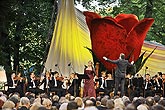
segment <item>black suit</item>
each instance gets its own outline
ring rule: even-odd
[[[73,80],[68,90],[68,93],[72,94],[71,95],[76,97],[79,96],[79,88],[81,81],[78,79],[73,79]]]
[[[114,95],[118,95],[117,94],[119,88],[119,84],[121,88],[121,96],[125,95],[124,94],[124,90],[125,80],[126,71],[127,67],[133,65],[127,61],[129,60],[122,59],[114,60],[107,59],[106,61],[113,63],[117,65],[117,67],[115,71],[115,88]]]
[[[30,78],[28,78],[27,91],[30,92],[35,93],[35,95],[38,95],[39,93],[43,93],[43,90],[39,89],[39,81],[37,80],[33,80]]]
[[[99,86],[96,90],[97,95],[99,92],[104,92],[105,94],[105,79],[103,77],[99,77],[101,78],[94,80],[99,82]]]
[[[55,79],[53,76],[50,82],[51,83],[50,86],[51,86],[50,89],[51,92],[54,92],[60,97],[65,95],[64,90],[63,91],[62,86],[63,82]]]
[[[154,91],[156,95],[157,94],[161,95],[162,94],[162,90],[163,86],[162,85],[162,79],[157,79],[159,80],[153,80],[153,82],[152,82],[154,87]]]
[[[145,92],[144,93],[145,97],[152,96],[154,96],[154,94],[152,90],[153,86],[152,82],[150,80],[148,81],[144,80],[144,86]]]
[[[11,78],[10,77],[7,81],[8,89],[9,95],[11,93],[18,92],[17,86],[14,84],[17,84],[17,80],[15,80]]]
[[[109,95],[110,92],[113,92],[114,86],[114,80],[112,79],[106,79],[105,82],[105,89],[104,87],[105,91],[105,94],[108,95]]]
[[[44,85],[43,92],[44,90],[44,92],[49,94],[50,89],[51,85],[51,80],[49,79],[44,78],[40,84],[39,83],[40,87],[43,83]]]

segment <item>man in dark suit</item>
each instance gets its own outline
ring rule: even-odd
[[[39,82],[40,78],[39,80],[35,75],[33,71],[32,73],[31,71],[30,76],[28,79],[27,86],[27,91],[30,92],[34,93],[35,95],[39,95],[38,94],[43,92],[43,90],[39,89]]]
[[[128,60],[125,60],[125,55],[122,53],[121,52],[119,59],[117,60],[111,60],[105,57],[103,57],[103,59],[111,63],[113,63],[117,65],[117,67],[115,71],[115,88],[114,95],[117,95],[119,87],[120,84],[121,90],[121,96],[125,95],[124,94],[124,90],[125,80],[126,71],[127,67],[132,65],[133,63],[134,62],[129,63]]]
[[[106,72],[104,71],[101,72],[101,77],[100,77],[97,79],[95,79],[96,83],[98,80],[99,86],[100,87],[96,88],[96,94],[99,95],[100,95],[99,92],[101,92],[105,93],[105,84],[106,78],[105,80],[106,76]]]
[[[144,97],[153,96],[154,96],[153,85],[151,81],[150,74],[146,74],[145,76],[144,85],[144,91],[145,89],[144,93]]]
[[[59,78],[59,74],[57,71],[50,73],[54,76],[51,77],[51,82],[50,80],[51,85],[50,90],[51,92],[55,92],[56,94],[56,95],[60,96],[58,97],[64,96],[64,92],[62,88],[62,85],[63,83],[60,77]]]
[[[41,82],[40,82],[39,86],[42,86],[43,84],[43,88],[39,88],[41,89],[46,93],[49,95],[49,93],[51,85],[51,81],[50,78],[51,80],[50,74],[51,73],[47,71],[45,74],[45,76]]]
[[[17,81],[15,72],[14,71],[11,75],[11,77],[9,77],[7,81],[8,89],[8,93],[10,94],[11,93],[18,92],[17,85]]]

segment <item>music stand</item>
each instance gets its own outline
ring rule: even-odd
[[[107,85],[106,89],[107,88],[113,88],[114,86],[114,80],[105,80]]]
[[[74,87],[74,95],[75,97],[79,94],[76,93],[76,91],[79,87],[81,84],[82,79],[89,79],[89,76],[86,74],[82,74],[74,73],[77,75],[78,79],[74,79],[73,81]],[[76,85],[77,83],[77,87]]]

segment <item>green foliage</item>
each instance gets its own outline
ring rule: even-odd
[[[113,17],[120,13],[129,13],[137,15],[137,16],[139,19],[140,20],[146,17],[151,17],[155,19],[154,25],[151,28],[147,35],[146,40],[151,41],[155,41],[160,43],[165,44],[165,19],[165,4],[164,0],[119,0],[119,2],[118,6],[116,6],[112,7],[113,0],[96,0],[97,1],[99,5],[99,10],[97,4],[95,5],[93,4],[91,8],[91,4],[93,0],[82,0],[82,4],[89,10],[91,10],[100,14],[103,16],[111,16]]]
[[[52,0],[46,0],[48,1],[42,0],[27,0],[23,1],[17,0],[13,0],[12,2],[7,0],[8,1],[3,1],[6,3],[4,4],[9,4],[8,6],[8,10],[4,10],[6,13],[5,17],[9,18],[7,21],[9,22],[5,24],[8,35],[8,39],[6,42],[9,47],[9,51],[5,54],[10,54],[11,63],[17,63],[13,61],[18,61],[17,67],[18,66],[24,66],[24,68],[28,68],[32,66],[33,65],[35,65],[36,72],[40,70],[44,55],[49,27],[51,18],[52,9],[53,5]],[[5,59],[9,59],[8,58],[4,58],[3,62],[1,62],[4,66]],[[2,58],[0,53],[0,59],[3,59],[3,56]],[[1,21],[4,22],[4,20]],[[4,46],[5,45],[1,46],[4,47]]]

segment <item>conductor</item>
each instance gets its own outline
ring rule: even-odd
[[[113,63],[117,65],[117,67],[115,71],[115,86],[114,95],[117,95],[119,88],[119,84],[121,88],[121,92],[120,96],[122,97],[124,94],[124,90],[125,80],[126,70],[128,66],[132,66],[134,62],[132,61],[130,64],[127,59],[126,61],[125,59],[125,55],[122,53],[121,52],[119,59],[115,60],[111,60],[106,57],[103,57],[103,59],[111,63]]]

